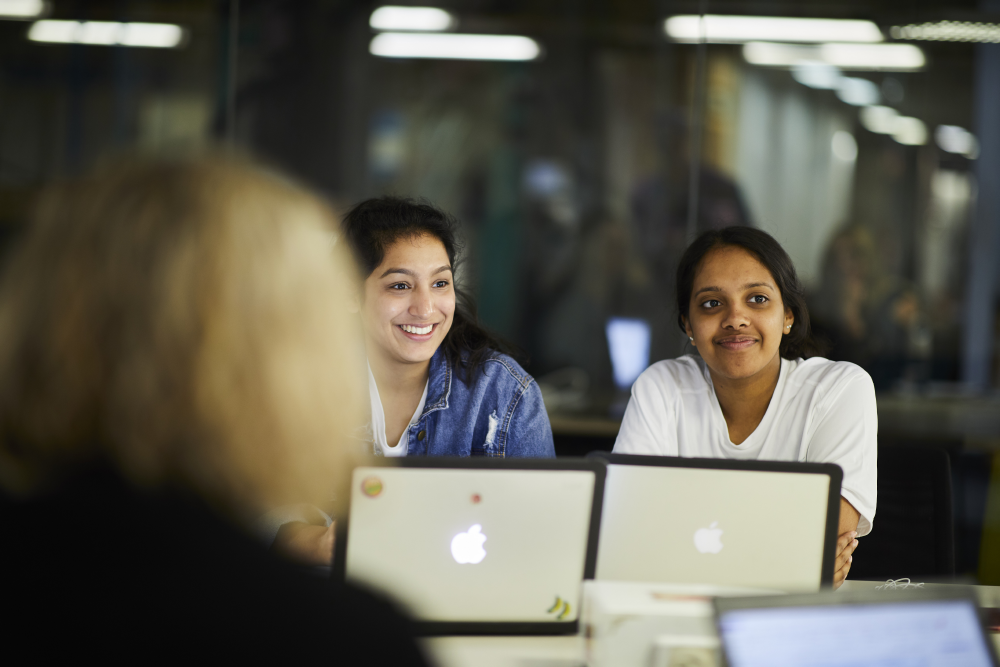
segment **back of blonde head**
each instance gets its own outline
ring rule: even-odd
[[[343,484],[357,457],[350,436],[364,415],[361,343],[344,317],[353,271],[333,236],[334,222],[326,206],[300,188],[264,170],[224,158],[162,162],[132,162],[111,167],[83,181],[53,189],[44,196],[25,237],[10,258],[0,290],[0,484],[12,493],[32,493],[91,460],[109,461],[136,485],[185,485],[223,509],[245,517],[265,507],[286,502],[326,503],[334,497],[344,498]]]

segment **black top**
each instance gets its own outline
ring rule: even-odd
[[[0,626],[5,655],[31,655],[37,663],[41,658],[90,656],[144,662],[174,659],[297,663],[316,658],[332,663],[379,665],[424,665],[425,661],[413,639],[409,623],[388,603],[354,587],[334,584],[282,562],[257,541],[210,511],[204,504],[181,493],[149,493],[136,490],[108,470],[80,476],[43,497],[21,503],[0,492],[0,578],[0,604],[5,608]]]

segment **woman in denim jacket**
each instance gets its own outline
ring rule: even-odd
[[[366,437],[377,456],[440,456],[551,457],[555,456],[551,428],[537,383],[504,350],[505,346],[477,324],[473,306],[454,285],[456,246],[454,220],[429,204],[393,197],[382,197],[361,202],[348,213],[343,223],[344,236],[365,278],[353,308],[361,317],[368,363],[369,393],[372,416]],[[330,564],[335,529],[315,507],[291,506],[279,508],[261,518],[259,528],[264,539],[272,540],[277,551],[306,564]]]
[[[427,456],[554,457],[552,431],[537,383],[505,351],[503,344],[477,324],[473,305],[455,286],[454,273],[457,252],[454,220],[431,205],[392,196],[366,200],[350,210],[343,222],[344,237],[355,256],[365,278],[357,308],[362,320],[369,368],[369,391],[372,413],[369,435],[376,456]]]

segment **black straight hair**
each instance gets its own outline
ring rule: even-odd
[[[731,226],[721,229],[707,231],[698,236],[684,252],[677,269],[676,296],[678,311],[678,324],[682,331],[686,331],[685,320],[689,318],[691,295],[695,274],[704,257],[713,249],[727,247],[737,247],[746,250],[768,269],[776,284],[785,307],[792,311],[794,318],[794,325],[788,334],[783,335],[779,350],[780,356],[787,359],[806,358],[823,354],[822,346],[813,336],[803,289],[790,257],[774,238],[762,230],[744,226]]]
[[[438,239],[444,246],[454,275],[457,269],[461,248],[456,237],[457,221],[451,216],[426,201],[393,196],[383,196],[363,201],[352,207],[343,218],[342,227],[345,238],[366,279],[382,263],[389,248],[398,241],[430,235]],[[456,304],[452,325],[442,344],[445,352],[458,369],[464,369],[466,379],[470,379],[494,351],[517,357],[514,349],[479,324],[474,301],[453,282]]]

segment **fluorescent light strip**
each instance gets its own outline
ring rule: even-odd
[[[30,19],[37,18],[47,13],[49,7],[49,3],[42,0],[0,0],[0,19]]]
[[[47,43],[68,43],[94,45],[161,48],[175,48],[181,45],[185,36],[185,30],[178,25],[155,23],[127,23],[92,21],[83,22],[58,20],[42,20],[34,23],[28,33],[28,40]]]
[[[452,14],[442,9],[431,7],[382,6],[378,8],[371,14],[369,22],[370,27],[376,30],[391,31],[442,31],[454,28],[457,22]]]
[[[878,86],[874,83],[866,79],[850,77],[843,77],[840,81],[836,94],[841,101],[854,106],[863,106],[876,105],[880,100],[880,94]]]
[[[883,35],[877,26],[870,21],[858,20],[797,18],[721,15],[704,15],[704,41],[716,43],[743,43],[753,41],[791,42],[804,43],[837,42],[851,42],[874,43],[883,41]],[[664,29],[667,35],[674,40],[684,42],[697,42],[702,40],[702,17],[695,15],[678,15],[666,19]]]
[[[979,144],[977,139],[973,134],[961,127],[950,125],[939,125],[935,131],[935,139],[939,148],[946,152],[964,155],[972,159],[977,159],[979,152]]]
[[[900,116],[896,110],[885,106],[869,106],[861,109],[860,116],[861,124],[868,130],[874,133],[891,135],[897,142],[906,145],[922,145],[926,143],[928,134],[925,124],[917,118]]]
[[[796,45],[768,42],[750,42],[743,46],[743,56],[750,64],[779,67],[792,67],[803,61],[817,61],[848,70],[886,71],[911,71],[921,69],[926,63],[922,50],[914,45],[904,44],[846,44]]]
[[[536,59],[540,54],[541,50],[537,42],[525,36],[460,34],[448,33],[412,33],[386,32],[375,36],[370,43],[370,53],[377,56],[395,58],[417,58],[506,61],[528,61]]]
[[[1000,25],[992,23],[947,21],[891,27],[890,33],[894,39],[921,41],[935,41],[985,43],[1000,43]]]

